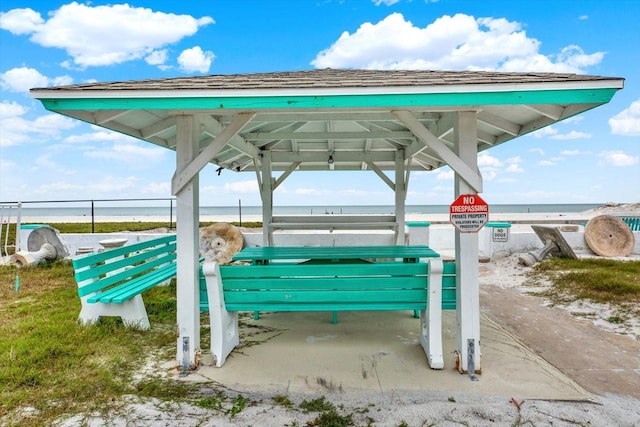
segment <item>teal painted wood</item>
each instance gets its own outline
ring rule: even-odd
[[[238,291],[242,292],[256,290],[260,291],[291,290],[309,291],[330,289],[334,292],[355,290],[365,292],[380,289],[427,289],[427,277],[402,276],[374,277],[314,277],[292,276],[291,277],[267,278],[223,279],[223,291],[228,292]]]
[[[174,263],[176,258],[175,252],[172,252],[163,256],[149,259],[142,263],[131,267],[132,268],[125,268],[121,271],[112,275],[84,284],[80,285],[78,289],[79,296],[83,297],[87,295],[104,289],[116,284],[127,280],[136,276],[146,274],[153,271],[160,266],[169,263]]]
[[[111,258],[122,256],[129,253],[144,250],[150,247],[151,243],[153,246],[175,242],[176,242],[176,234],[172,234],[151,240],[124,246],[107,250],[103,252],[88,255],[74,259],[73,264],[74,269],[78,269],[96,264],[100,262],[103,262]]]
[[[75,278],[77,282],[81,282],[90,279],[98,278],[115,270],[145,262],[146,261],[155,257],[164,259],[168,257],[165,262],[171,261],[171,258],[175,259],[176,243],[158,245],[157,247],[149,245],[149,249],[137,253],[133,250],[128,257],[116,256],[111,257],[105,261],[85,267],[75,272]]]
[[[427,289],[411,289],[361,290],[343,291],[331,289],[305,290],[296,290],[292,289],[284,291],[266,290],[235,292],[225,292],[225,302],[230,304],[237,303],[271,304],[284,303],[293,305],[298,304],[348,304],[355,308],[359,304],[375,304],[383,306],[389,303],[419,303],[427,300]]]
[[[299,311],[390,310],[425,310],[428,296],[428,264],[424,262],[413,263],[388,262],[380,263],[348,265],[342,264],[313,265],[301,264],[280,264],[220,267],[226,309],[231,311]],[[448,310],[456,309],[456,296],[455,263],[448,262],[443,264],[443,283],[442,308]],[[205,279],[201,272],[200,277],[201,310],[208,311],[207,293]]]
[[[421,245],[405,246],[367,246],[311,247],[284,246],[272,247],[247,247],[233,257],[234,260],[243,261],[257,261],[309,259],[319,259],[333,261],[352,259],[406,259],[414,262],[421,258],[439,257],[440,255],[428,246]]]
[[[443,262],[442,289],[442,310],[455,310],[456,308],[457,295],[456,288],[456,262]]]
[[[287,303],[262,305],[254,303],[243,303],[225,304],[228,311],[236,311],[289,312],[340,311],[388,311],[411,310],[426,310],[426,304],[417,302],[409,303],[390,303],[382,305],[377,303],[362,303],[357,305],[346,303],[318,303],[315,302],[307,304],[293,304]]]
[[[632,231],[640,231],[640,217],[621,217],[622,220],[629,226]]]
[[[176,235],[170,235],[151,240],[117,248],[79,258],[73,261],[79,297],[91,296],[86,300],[90,303],[121,303],[171,278],[176,276]]]
[[[402,263],[380,262],[381,263],[363,264],[339,264],[327,266],[323,265],[297,264],[278,264],[242,266],[220,266],[221,272],[226,279],[241,278],[246,277],[250,278],[299,276],[304,277],[342,276],[346,277],[369,276],[382,275],[380,276],[399,275],[426,275],[428,271],[427,263],[414,263],[406,264]]]
[[[279,96],[211,97],[195,96],[191,97],[123,98],[58,98],[40,99],[47,110],[53,111],[76,110],[141,109],[150,110],[199,109],[209,110],[222,109],[260,110],[265,109],[306,109],[329,108],[395,107],[456,106],[545,104],[571,104],[576,103],[599,104],[609,102],[619,88],[587,88],[581,89],[547,90],[522,90],[487,92],[425,93],[395,94]]]
[[[120,285],[99,293],[87,299],[89,303],[103,302],[101,303],[122,303],[147,290],[150,289],[158,284],[170,279],[176,275],[176,264],[173,263],[157,269],[147,274],[125,282]]]

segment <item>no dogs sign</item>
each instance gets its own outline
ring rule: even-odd
[[[487,203],[477,195],[460,195],[450,206],[450,221],[460,232],[467,233],[477,232],[488,222],[489,209]]]

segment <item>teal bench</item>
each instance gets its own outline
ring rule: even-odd
[[[176,235],[172,234],[155,239],[108,250],[74,259],[73,266],[82,306],[79,318],[80,323],[87,324],[97,322],[101,316],[120,316],[126,326],[133,326],[143,329],[149,329],[150,325],[141,294],[146,291],[176,276]]]
[[[210,312],[211,332],[211,352],[219,368],[223,365],[227,357],[239,342],[237,313],[241,311],[258,312],[326,311],[334,313],[333,320],[335,324],[337,311],[384,310],[412,310],[420,312],[421,343],[426,353],[430,367],[436,369],[443,369],[441,310],[452,310],[456,308],[455,263],[444,263],[438,257],[426,261],[411,262],[337,263],[318,264],[314,263],[274,263],[263,265],[258,264],[241,266],[235,265],[220,266],[215,263],[204,263],[201,268],[200,285],[201,310]],[[204,310],[203,300],[209,301]]]
[[[619,218],[623,221],[630,227],[631,231],[640,231],[640,217],[621,217]]]

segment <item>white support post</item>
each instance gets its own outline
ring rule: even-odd
[[[421,310],[420,314],[421,336],[421,344],[427,356],[429,365],[433,369],[444,369],[444,362],[442,336],[442,283],[443,263],[441,259],[430,259],[425,261],[429,263],[429,275],[427,305],[427,310]]]
[[[272,220],[273,212],[273,189],[272,168],[271,151],[267,150],[262,152],[262,184],[260,191],[262,202],[263,232],[263,246],[272,246],[273,242],[271,229],[269,226]]]
[[[197,172],[176,194],[177,236],[177,317],[178,338],[177,343],[177,361],[184,371],[197,367],[198,362],[197,357],[200,351],[200,312],[199,289],[199,176]],[[177,144],[176,149],[176,175],[178,175],[198,156],[200,135],[197,122],[193,115],[181,115],[176,117]]]
[[[480,319],[478,267],[478,259],[479,253],[477,233],[462,233],[456,229],[455,236],[456,279],[457,315],[457,338],[458,368],[460,372],[467,372],[469,368],[469,349],[473,350],[472,359],[474,374],[481,371],[480,332]],[[476,112],[472,111],[457,112],[455,128],[454,150],[459,158],[473,171],[479,175],[477,164],[477,124]],[[477,194],[476,190],[456,172],[455,177],[455,198],[462,194]],[[471,342],[474,347],[469,347]]]
[[[396,236],[396,244],[402,244],[405,239],[405,206],[407,190],[405,178],[404,158],[405,150],[396,150],[395,159],[395,212],[396,222],[398,225]]]

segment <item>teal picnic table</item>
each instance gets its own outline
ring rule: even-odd
[[[233,261],[249,261],[255,265],[265,265],[273,261],[280,261],[316,263],[342,263],[371,262],[367,260],[400,260],[405,263],[415,263],[424,258],[437,258],[441,257],[436,251],[425,245],[391,245],[389,246],[337,246],[333,247],[284,246],[250,247],[245,248],[233,257]]]

